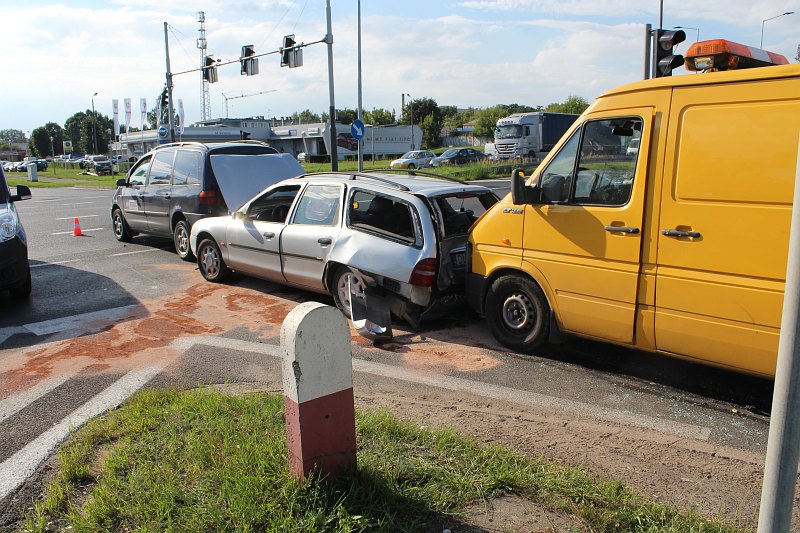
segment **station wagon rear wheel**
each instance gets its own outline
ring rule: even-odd
[[[204,239],[197,248],[197,262],[201,274],[207,281],[215,283],[221,282],[230,276],[230,270],[225,263],[218,245],[213,239]]]
[[[353,285],[355,294],[363,299],[364,295],[365,286],[362,280],[348,267],[340,266],[335,272],[333,277],[334,283],[331,290],[336,306],[350,319],[352,315],[351,310],[351,299],[350,284]]]
[[[504,346],[520,352],[531,352],[545,342],[547,338],[549,322],[549,306],[541,288],[531,280],[519,276],[511,275],[501,277],[493,282],[486,297],[486,318],[494,336]]]
[[[185,220],[179,220],[175,226],[173,234],[175,247],[177,253],[180,258],[186,261],[193,261],[195,258],[190,247],[190,231],[188,225]]]

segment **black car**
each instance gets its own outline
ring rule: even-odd
[[[28,261],[27,238],[15,207],[14,202],[31,198],[31,190],[26,185],[17,185],[16,194],[12,195],[8,186],[2,169],[0,169],[0,290],[8,290],[13,298],[27,298],[31,292],[31,275]]]
[[[431,161],[432,166],[439,166],[449,164],[455,164],[457,165],[482,161],[486,160],[486,156],[483,152],[470,148],[454,148],[446,151]]]
[[[305,173],[303,168],[290,154],[283,154],[264,143],[255,140],[217,143],[184,142],[161,145],[138,160],[132,167],[125,178],[117,182],[118,188],[112,200],[111,212],[114,234],[117,240],[127,242],[138,233],[143,233],[172,238],[177,252],[182,259],[189,261],[194,259],[189,243],[190,229],[195,222],[203,217],[225,215],[238,208],[261,190],[278,181]]]
[[[84,166],[87,170],[99,175],[108,174],[112,174],[112,161],[105,156],[101,155],[95,155],[89,157],[86,161]]]

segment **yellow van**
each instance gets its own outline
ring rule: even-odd
[[[487,212],[472,228],[468,251],[470,266],[467,292],[471,306],[486,318],[495,337],[508,348],[528,353],[561,332],[769,377],[775,373],[800,127],[800,65],[784,65],[662,78],[629,84],[603,94],[582,115],[527,181],[519,172],[512,179],[512,193]]]

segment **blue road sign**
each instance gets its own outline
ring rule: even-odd
[[[363,122],[357,119],[355,119],[351,124],[351,133],[353,137],[357,140],[361,140],[364,136],[364,130],[365,128]]]

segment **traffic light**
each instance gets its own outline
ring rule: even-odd
[[[681,30],[668,30],[658,29],[656,32],[656,40],[655,47],[656,53],[654,78],[671,76],[672,70],[684,64],[683,55],[673,54],[673,48],[685,40],[686,36],[685,32]]]
[[[253,45],[243,45],[240,59],[241,67],[241,74],[249,76],[258,74],[258,58],[254,58],[255,52]]]
[[[280,50],[281,55],[281,59],[280,66],[283,67],[287,66],[292,67],[293,48],[296,43],[294,34],[283,36],[283,43]]]
[[[202,70],[204,80],[210,83],[214,83],[218,81],[218,76],[217,69],[213,56],[206,56],[204,61],[203,72]]]

